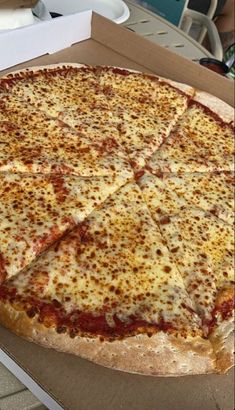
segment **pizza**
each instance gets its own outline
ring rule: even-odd
[[[232,108],[217,98],[186,85],[152,75],[113,67],[66,64],[26,69],[0,77],[0,323],[18,335],[43,346],[74,354],[104,366],[128,372],[159,376],[176,376],[192,374],[225,373],[233,364],[234,236],[234,125]]]

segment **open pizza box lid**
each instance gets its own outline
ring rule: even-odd
[[[228,410],[233,408],[233,372],[223,375],[188,376],[177,378],[158,378],[135,375],[110,370],[74,356],[43,348],[17,337],[0,326],[0,361],[10,370],[50,409],[88,410],[115,409],[134,410],[153,409],[176,410],[181,409],[200,410]],[[45,22],[10,32],[4,35],[5,48],[3,48],[1,34],[0,41],[1,64],[4,64],[2,49],[8,57],[11,52],[16,52],[14,42],[20,33],[21,40],[17,44],[18,65],[8,64],[1,74],[25,67],[67,62],[110,65],[135,69],[155,73],[174,80],[187,83],[217,96],[232,105],[234,101],[233,84],[228,80],[149,41],[129,31],[94,13],[89,11],[48,22]],[[29,40],[34,54],[30,52]],[[46,41],[48,50],[44,50]],[[58,36],[61,40],[58,44]]]

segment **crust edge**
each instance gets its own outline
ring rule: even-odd
[[[233,317],[229,320],[225,321],[219,325],[220,326],[213,331],[210,338],[216,357],[216,367],[220,373],[226,373],[230,368],[234,366],[234,352],[235,348],[234,343],[234,326]]]
[[[112,369],[145,375],[160,376],[179,376],[197,374],[204,374],[216,372],[216,360],[212,346],[210,342],[199,337],[185,339],[160,332],[151,337],[144,335],[139,335],[130,337],[124,340],[117,340],[113,342],[106,341],[102,341],[98,338],[91,338],[78,336],[71,338],[66,334],[58,334],[54,328],[48,328],[38,322],[36,317],[31,320],[24,311],[17,311],[8,302],[0,304],[0,323],[18,335],[30,341],[34,341],[42,346],[73,354]]]
[[[226,103],[222,100],[214,96],[213,95],[203,91],[196,91],[196,93],[194,97],[194,100],[202,104],[207,107],[214,112],[225,122],[229,123],[234,124],[234,111],[233,107]]]

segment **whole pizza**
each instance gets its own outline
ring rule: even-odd
[[[44,346],[75,354],[111,368],[141,374],[170,376],[228,371],[233,363],[233,352],[234,218],[233,109],[219,99],[191,87],[155,76],[112,67],[94,67],[76,64],[65,64],[23,70],[0,78],[0,323],[17,334]]]

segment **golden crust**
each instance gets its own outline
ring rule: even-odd
[[[234,111],[233,107],[232,107],[220,99],[212,95],[202,91],[197,91],[194,97],[195,101],[197,101],[210,109],[215,113],[224,121],[228,123],[234,123]]]
[[[160,332],[151,337],[144,335],[139,335],[121,340],[111,342],[107,341],[100,341],[99,338],[78,337],[72,338],[66,334],[58,334],[54,328],[47,328],[38,322],[36,318],[30,319],[25,312],[16,310],[8,303],[6,304],[0,303],[0,321],[3,325],[19,335],[31,341],[33,341],[43,346],[74,354],[92,361],[98,364],[111,368],[140,374],[160,376],[178,376],[182,375],[211,373],[216,371],[216,360],[211,343],[199,337],[185,339]]]
[[[5,74],[4,76],[0,77],[0,79],[5,79],[12,76],[27,73],[28,71],[35,72],[35,73],[41,70],[46,69],[57,69],[67,67],[72,67],[76,68],[89,67],[89,65],[77,63],[71,63],[63,62],[65,63],[56,64],[52,64],[25,68],[9,73]],[[170,79],[153,74],[150,75],[159,79],[159,80],[169,84],[170,85],[179,90],[192,97],[195,93],[195,89],[193,87],[186,84],[174,81]],[[127,71],[141,74],[139,71],[125,68]],[[120,67],[120,69],[124,69],[122,68]],[[112,66],[109,67],[112,68]],[[108,66],[103,66],[106,67]]]
[[[234,322],[232,317],[231,319],[222,323],[214,330],[210,336],[210,340],[213,346],[214,351],[216,356],[216,368],[219,373],[225,373],[230,368],[234,366]]]
[[[84,67],[88,67],[87,65],[78,63],[68,63],[64,62],[66,63],[55,64],[51,64],[45,65],[35,66],[24,68],[17,70],[11,72],[4,75],[0,77],[0,81],[2,79],[6,79],[10,77],[14,77],[16,75],[22,74],[29,72],[34,72],[36,73],[41,70],[48,69],[56,69],[68,67],[80,68]]]
[[[165,82],[177,89],[183,92],[188,95],[188,96],[193,97],[195,93],[195,89],[193,87],[183,83],[178,82],[168,79],[167,79],[163,77],[158,77],[160,80]]]

